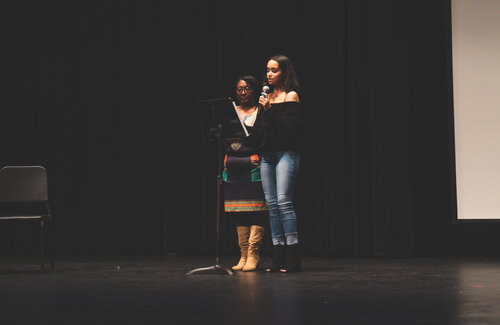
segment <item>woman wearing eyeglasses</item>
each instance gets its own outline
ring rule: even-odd
[[[253,133],[253,127],[259,113],[257,102],[258,94],[258,81],[252,76],[242,76],[237,79],[235,92],[239,103],[237,107],[238,115],[251,135],[244,139],[232,139],[226,142],[226,154],[224,161],[223,181],[224,181],[225,212],[235,223],[238,236],[238,241],[241,255],[238,264],[231,268],[236,271],[256,271],[260,258],[260,250],[265,230],[265,226],[268,222],[267,215],[267,208],[261,183],[260,172],[260,159],[258,155]]]

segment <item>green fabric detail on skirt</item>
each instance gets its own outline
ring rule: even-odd
[[[227,173],[228,175],[227,170],[226,168],[223,170],[222,177],[223,182],[226,182],[227,184]]]
[[[261,182],[261,179],[260,166],[257,166],[251,170],[251,182]]]

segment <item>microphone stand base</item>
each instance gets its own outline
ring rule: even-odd
[[[186,275],[190,275],[201,272],[209,273],[222,274],[228,274],[233,276],[234,272],[220,265],[217,264],[213,266],[205,267],[194,269],[186,273]]]

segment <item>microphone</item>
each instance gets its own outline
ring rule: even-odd
[[[262,92],[266,94],[268,94],[270,90],[270,87],[268,85],[264,85],[262,89]],[[261,96],[263,96],[262,94]]]
[[[271,88],[267,85],[264,85],[262,89],[262,93],[260,97],[264,97],[269,93],[270,89]],[[262,109],[262,105],[260,104],[258,104],[259,110]]]

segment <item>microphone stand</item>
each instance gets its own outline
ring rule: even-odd
[[[216,222],[216,250],[215,265],[206,267],[197,268],[190,271],[185,275],[191,275],[200,272],[214,272],[217,274],[226,274],[233,275],[234,273],[233,271],[220,265],[220,224],[221,202],[222,175],[222,141],[220,133],[216,135],[218,143],[218,163],[217,186],[217,199]]]

